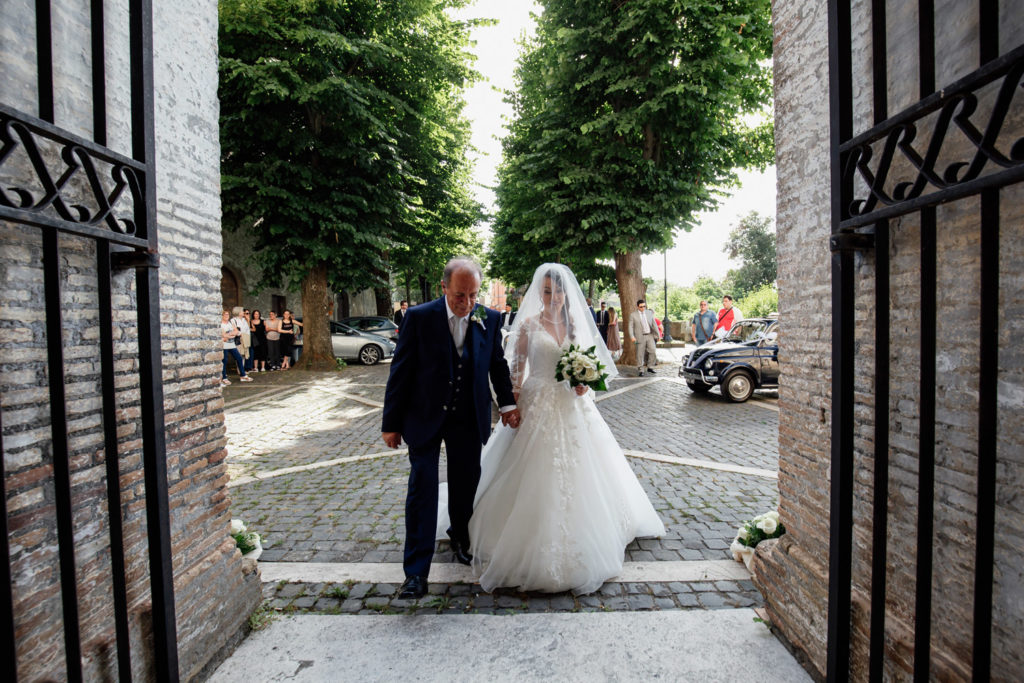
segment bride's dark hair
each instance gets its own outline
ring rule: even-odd
[[[560,289],[563,293],[562,316],[566,322],[567,338],[570,340],[575,340],[574,327],[573,321],[569,313],[570,304],[568,297],[564,296],[565,287],[561,273],[553,269],[548,271],[546,276],[551,279],[552,286]]]

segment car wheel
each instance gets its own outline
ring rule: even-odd
[[[707,384],[703,382],[686,382],[689,389],[695,393],[701,394],[706,393],[711,389],[711,385]]]
[[[745,371],[737,370],[730,374],[726,379],[722,386],[723,394],[727,396],[732,402],[743,402],[749,399],[753,392],[754,388],[754,384],[751,375]]]
[[[380,361],[381,353],[377,346],[370,344],[359,350],[359,361],[365,365],[375,365]]]

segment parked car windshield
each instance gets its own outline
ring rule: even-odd
[[[733,327],[728,337],[728,341],[739,343],[755,341],[765,338],[767,329],[770,323],[754,320],[746,320],[738,323]]]

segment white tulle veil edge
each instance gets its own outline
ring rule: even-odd
[[[518,342],[521,336],[537,329],[539,316],[544,309],[542,296],[545,278],[550,277],[562,285],[565,303],[564,313],[568,319],[571,332],[570,341],[586,350],[593,346],[598,360],[604,367],[602,371],[608,373],[610,379],[618,375],[614,361],[598,331],[594,318],[590,311],[584,295],[575,276],[566,265],[555,263],[544,263],[536,269],[530,285],[521,301],[505,345],[505,356],[515,384],[520,387],[529,374],[528,360],[517,352]]]

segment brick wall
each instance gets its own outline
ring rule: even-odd
[[[260,599],[258,577],[242,561],[230,538],[223,410],[219,386],[220,234],[216,3],[184,0],[174,3],[155,3],[154,36],[158,211],[166,432],[180,671],[184,680],[193,677],[237,634]],[[40,230],[0,223],[0,404],[20,675],[26,680],[61,679],[64,663],[62,617],[54,515],[47,364]],[[66,383],[76,543],[76,562],[84,663],[87,681],[112,678],[115,664],[102,426],[99,411],[100,399],[95,245],[85,238],[60,237]],[[134,674],[140,681],[153,677],[144,641],[149,631],[149,584],[140,437],[134,277],[128,272],[114,277],[115,346],[120,477],[127,563]],[[87,8],[54,2],[56,109],[57,124],[87,138],[92,136]],[[34,81],[34,4],[26,0],[0,4],[0,64],[4,103],[32,114],[37,109]],[[128,152],[127,17],[107,7],[109,146]],[[7,164],[6,176],[17,175],[18,165]]]
[[[996,370],[989,359],[978,359],[978,334],[997,334],[1000,343],[993,672],[1001,680],[1019,679],[1024,671],[1024,656],[1018,644],[1024,621],[1024,580],[1018,555],[1024,536],[1024,504],[1020,495],[1024,462],[1024,369],[1021,337],[1024,282],[1017,266],[1024,251],[1024,186],[1016,185],[1001,193],[1000,328],[978,331],[980,266],[977,198],[939,207],[937,282],[920,284],[920,224],[916,214],[891,223],[891,296],[887,306],[891,327],[889,539],[887,561],[887,677],[906,679],[913,665],[914,604],[918,481],[920,338],[918,319],[922,294],[937,297],[937,384],[932,670],[940,679],[970,677],[976,492],[978,373]],[[806,660],[809,669],[823,675],[826,659],[830,429],[830,308],[828,94],[826,5],[808,0],[774,2],[780,318],[784,321],[780,399],[780,512],[789,534],[758,548],[754,574],[778,630]],[[874,253],[857,255],[856,435],[853,645],[854,677],[866,678],[870,584],[874,417]],[[978,64],[975,3],[936,2],[939,87],[971,72]],[[890,115],[917,100],[917,20],[913,4],[888,5]],[[872,122],[867,2],[854,7],[855,130],[862,130]],[[1001,8],[1002,52],[1019,42],[1023,13]],[[1005,140],[1017,140],[1024,129],[1019,115],[1009,123]],[[927,124],[918,139],[929,139]]]

